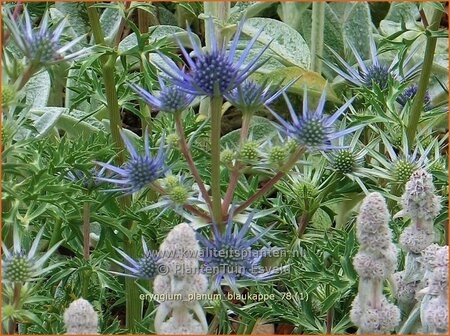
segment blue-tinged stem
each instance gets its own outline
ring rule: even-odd
[[[222,217],[221,191],[220,184],[220,142],[221,132],[222,104],[223,100],[222,96],[214,96],[210,98],[211,136],[211,182],[213,217],[218,226],[221,231],[224,227]]]
[[[424,99],[429,83],[437,41],[437,38],[432,36],[431,33],[438,30],[443,13],[440,9],[434,8],[433,10],[431,22],[427,30],[427,37],[424,60],[420,77],[417,91],[412,104],[408,126],[406,130],[409,148],[414,148],[414,143],[422,111],[423,111]]]
[[[109,112],[110,126],[112,138],[115,146],[118,152],[116,163],[120,166],[124,163],[125,159],[124,154],[124,145],[120,135],[121,123],[121,118],[116,88],[115,71],[116,55],[114,54],[100,57],[103,78],[105,87],[107,106]],[[128,331],[134,331],[137,325],[142,319],[141,305],[142,303],[139,297],[139,290],[134,280],[126,278],[125,282],[126,288],[125,296],[126,304],[126,322]],[[95,42],[100,45],[105,45],[104,35],[100,23],[100,17],[94,4],[89,4],[87,11]],[[124,243],[124,249],[127,254],[133,258],[137,257],[137,249],[136,242],[127,239]],[[119,197],[119,205],[122,211],[124,211],[131,206],[131,196]],[[127,220],[124,224],[129,230],[133,231],[134,225],[133,221]]]
[[[312,21],[311,44],[311,53],[312,57],[311,64],[311,69],[317,73],[321,73],[321,69],[322,63],[320,58],[323,54],[324,34],[325,10],[326,2],[322,1],[313,2],[312,7]]]

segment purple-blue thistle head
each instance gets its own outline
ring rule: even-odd
[[[257,279],[267,279],[276,273],[272,271],[265,272],[261,264],[261,260],[265,253],[270,251],[270,249],[253,250],[252,246],[257,242],[268,232],[270,228],[266,229],[250,239],[246,239],[254,214],[250,214],[240,231],[233,221],[233,209],[226,224],[226,229],[224,233],[220,232],[216,223],[212,223],[213,235],[213,239],[208,239],[197,232],[197,239],[203,249],[202,255],[203,267],[204,272],[213,276],[216,288],[220,286],[222,279],[226,279],[231,286],[234,286],[238,278]]]
[[[397,102],[403,107],[408,103],[406,102],[412,101],[412,100],[415,96],[417,94],[418,86],[417,84],[412,84],[412,85],[405,89],[405,91],[397,97]],[[431,103],[431,99],[430,95],[428,91],[426,91],[424,98],[423,105],[424,103],[424,111],[428,111],[432,108]]]
[[[262,29],[253,37],[237,61],[234,60],[240,35],[245,20],[241,20],[229,50],[227,51],[226,45],[219,46],[216,38],[214,25],[212,17],[209,17],[207,22],[210,34],[211,47],[211,51],[203,51],[197,44],[189,27],[187,28],[192,47],[195,54],[195,59],[191,58],[183,45],[177,40],[182,53],[190,69],[189,73],[183,72],[171,59],[164,55],[160,54],[164,61],[169,66],[170,70],[161,67],[161,70],[169,76],[173,84],[178,86],[186,92],[195,95],[220,96],[234,89],[243,82],[257,69],[265,62],[258,62],[268,45],[263,48],[248,64],[243,65],[251,49],[262,32]]]
[[[148,104],[153,108],[163,112],[172,113],[178,113],[183,111],[187,109],[194,99],[196,97],[193,95],[182,91],[179,87],[175,86],[166,86],[161,78],[159,78],[160,88],[160,92],[159,97],[154,96],[147,91],[141,87],[135,84],[130,84],[131,88],[144,99],[144,101]]]
[[[165,165],[165,159],[164,148],[165,142],[163,137],[160,144],[157,155],[153,157],[150,152],[149,137],[147,129],[144,135],[144,155],[138,154],[135,148],[123,131],[120,133],[125,144],[131,156],[130,160],[125,163],[123,167],[117,167],[107,163],[96,162],[101,166],[109,170],[114,173],[116,178],[97,177],[98,180],[115,184],[121,188],[110,190],[113,191],[124,191],[128,193],[136,192],[148,186],[149,184],[162,177],[168,169]]]
[[[383,90],[387,88],[390,74],[388,67],[382,64],[378,63],[377,65],[372,65],[367,67],[367,72],[362,72],[361,74],[363,79],[363,83],[367,88],[372,88],[375,83],[379,88]]]
[[[372,36],[370,36],[370,48],[371,60],[370,65],[366,65],[362,57],[351,42],[347,42],[353,54],[357,61],[357,69],[343,59],[340,55],[331,48],[328,48],[340,64],[340,66],[327,61],[324,62],[340,76],[357,87],[366,87],[371,89],[375,83],[382,90],[387,88],[388,82],[390,77],[402,83],[411,79],[420,71],[421,63],[417,63],[404,73],[402,69],[410,63],[415,52],[413,52],[403,60],[401,64],[397,55],[389,66],[388,66],[380,62],[375,42]],[[399,67],[400,64],[404,67],[401,69]]]
[[[63,19],[54,30],[50,30],[48,26],[49,22],[49,16],[47,11],[44,15],[38,30],[33,29],[30,17],[26,7],[24,10],[24,21],[18,24],[12,14],[8,12],[8,17],[5,22],[17,46],[21,51],[32,63],[40,65],[48,65],[75,58],[87,52],[87,48],[65,56],[65,53],[86,36],[81,36],[77,38],[65,45],[61,46],[60,38],[66,24],[67,20]]]
[[[260,84],[250,80],[247,80],[242,83],[236,88],[230,91],[223,96],[234,106],[243,111],[254,112],[258,111],[266,105],[271,103],[290,87],[297,79],[291,81],[284,87],[277,91],[276,89],[272,89],[272,85],[267,83],[267,80]]]
[[[298,144],[305,147],[309,150],[327,150],[341,148],[341,147],[332,145],[332,140],[339,138],[356,130],[362,126],[355,126],[339,131],[335,131],[333,125],[338,118],[351,104],[354,98],[348,101],[331,116],[323,115],[326,98],[326,91],[324,90],[321,96],[317,107],[315,111],[310,111],[308,105],[307,91],[305,86],[303,98],[303,112],[301,116],[296,112],[286,94],[283,94],[293,122],[289,122],[285,120],[268,106],[265,106],[281,124],[281,131],[285,133],[291,138],[295,140]]]
[[[129,272],[127,273],[111,272],[111,273],[124,276],[140,279],[148,280],[152,279],[162,271],[163,266],[159,262],[160,259],[157,253],[149,250],[145,241],[142,236],[143,256],[139,260],[135,260],[119,249],[115,248],[115,250],[130,264],[128,265],[113,259],[111,259],[112,261],[123,268]]]

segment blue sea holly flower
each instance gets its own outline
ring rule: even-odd
[[[240,22],[236,33],[228,51],[225,44],[219,47],[216,37],[214,25],[212,17],[209,17],[207,23],[209,27],[211,46],[211,51],[203,51],[197,44],[189,27],[187,28],[189,37],[195,54],[195,59],[191,58],[183,45],[177,40],[182,53],[190,69],[188,73],[182,71],[178,67],[171,59],[160,53],[161,56],[170,69],[159,68],[169,76],[173,84],[178,86],[186,92],[195,95],[220,96],[235,88],[243,82],[257,69],[265,62],[258,62],[269,45],[266,45],[249,63],[244,66],[244,62],[249,54],[251,49],[262,32],[262,29],[250,40],[237,62],[234,61],[239,39],[244,22],[244,19]]]
[[[160,93],[159,97],[154,96],[147,91],[141,87],[135,84],[130,84],[131,88],[144,99],[144,101],[148,104],[153,108],[163,112],[174,113],[182,112],[187,109],[194,99],[196,97],[183,91],[177,86],[166,86],[160,76],[159,78],[160,88]]]
[[[249,80],[244,81],[236,88],[224,94],[225,98],[234,106],[243,111],[255,112],[274,101],[294,83],[298,79],[294,79],[285,86],[278,90],[274,89],[272,85],[265,80],[261,85],[253,81]]]
[[[60,245],[62,241],[55,244],[44,254],[40,257],[36,257],[39,243],[44,231],[44,227],[42,227],[36,236],[32,244],[30,249],[27,254],[22,248],[18,230],[18,229],[15,225],[13,232],[13,249],[11,252],[3,242],[2,245],[2,249],[3,253],[2,258],[2,282],[15,283],[21,283],[38,279],[39,276],[61,265],[63,263],[56,263],[47,267],[43,267],[46,262]]]
[[[47,11],[44,15],[38,30],[34,30],[32,26],[30,17],[26,8],[24,10],[24,21],[18,24],[12,14],[8,12],[8,17],[4,21],[10,32],[17,46],[21,51],[32,63],[40,65],[48,65],[72,59],[87,53],[88,49],[83,49],[77,52],[65,55],[65,52],[69,50],[86,36],[80,36],[63,46],[61,44],[61,35],[66,25],[67,19],[63,19],[54,30],[49,30],[49,16]]]
[[[352,132],[361,127],[360,125],[338,131],[334,131],[333,124],[344,112],[351,104],[354,98],[348,101],[331,116],[323,115],[326,97],[325,89],[321,96],[316,110],[313,112],[309,110],[307,92],[305,87],[303,98],[303,113],[301,117],[294,109],[286,94],[282,93],[286,101],[292,120],[291,124],[285,120],[269,107],[266,105],[267,108],[281,124],[281,131],[285,133],[299,144],[306,147],[309,150],[327,150],[341,148],[341,146],[333,146],[332,141]]]
[[[164,143],[164,137],[162,138],[157,155],[154,157],[150,154],[150,150],[148,130],[146,130],[144,136],[144,155],[139,155],[130,140],[122,130],[120,133],[122,138],[131,156],[130,160],[121,167],[114,166],[108,163],[96,162],[98,164],[116,174],[117,178],[108,178],[100,176],[96,178],[101,181],[108,182],[119,185],[121,188],[110,190],[113,191],[125,191],[128,193],[134,193],[148,186],[149,184],[163,176],[168,169],[165,165]]]
[[[129,256],[124,252],[117,248],[113,248],[130,264],[128,265],[113,259],[111,259],[113,262],[122,267],[130,273],[125,273],[115,272],[111,271],[111,273],[123,276],[147,280],[153,279],[157,275],[160,273],[164,273],[164,266],[159,263],[160,258],[159,258],[158,254],[152,251],[148,250],[147,244],[145,242],[144,237],[141,237],[142,241],[143,251],[143,256],[139,260],[135,260]]]
[[[415,76],[420,71],[421,63],[418,63],[413,66],[405,73],[403,73],[403,69],[399,69],[400,62],[399,61],[398,56],[396,56],[390,65],[383,64],[379,59],[374,39],[371,35],[370,40],[370,44],[371,62],[365,63],[353,44],[349,41],[348,44],[353,54],[357,61],[357,68],[354,67],[347,62],[336,52],[332,48],[328,48],[338,61],[340,66],[327,61],[324,62],[338,74],[349,82],[356,86],[360,87],[363,86],[371,89],[375,83],[382,90],[386,88],[390,77],[400,82],[404,82],[409,80]],[[411,54],[407,56],[403,62],[403,67],[406,67],[412,59],[414,52],[411,52]],[[343,69],[340,68],[341,65]]]
[[[226,229],[224,233],[220,232],[216,223],[212,223],[213,238],[209,239],[197,232],[197,239],[203,248],[202,255],[203,266],[202,271],[213,276],[216,288],[219,287],[223,279],[227,280],[228,284],[235,288],[236,279],[243,278],[261,280],[268,279],[280,270],[265,271],[261,263],[263,256],[270,254],[271,248],[265,248],[258,250],[252,249],[252,245],[259,241],[270,229],[270,228],[264,230],[252,238],[246,240],[254,214],[250,214],[240,231],[233,221],[233,209],[231,209],[230,215],[226,225]]]
[[[403,107],[408,103],[406,102],[412,101],[417,93],[418,88],[418,84],[412,84],[412,85],[406,88],[403,93],[398,96],[397,98],[397,102]],[[430,95],[428,91],[426,91],[423,103],[424,109],[424,111],[428,111],[432,108],[431,103],[431,99]]]

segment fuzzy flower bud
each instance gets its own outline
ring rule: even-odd
[[[414,301],[417,288],[418,288],[418,282],[414,281],[410,282],[405,282],[405,271],[394,273],[393,278],[396,290],[396,296],[400,303],[409,303]]]
[[[375,251],[382,251],[388,249],[392,242],[391,243],[392,235],[388,226],[389,218],[389,214],[386,203],[382,195],[378,191],[370,194],[363,200],[357,220],[357,238],[361,245],[361,249],[369,249]]]
[[[379,306],[377,307],[366,307],[366,309],[362,309],[358,296],[354,299],[350,313],[350,320],[360,328],[361,333],[368,334],[377,334],[390,333],[400,323],[400,312],[399,308],[389,302],[383,297]]]
[[[396,251],[385,255],[387,256],[379,255],[375,255],[371,253],[364,251],[359,251],[353,260],[354,267],[358,274],[363,278],[379,279],[383,280],[387,278],[388,276],[394,272],[397,265],[396,258]]]
[[[85,334],[97,334],[98,324],[98,318],[97,314],[90,303],[86,300],[80,298],[80,299],[73,301],[69,306],[64,313],[64,322],[67,330],[66,334],[72,334],[76,335]]]
[[[431,222],[438,215],[441,209],[440,197],[435,195],[435,188],[432,181],[432,175],[428,173],[425,170],[421,169],[414,172],[406,185],[405,192],[402,197],[401,203],[402,203],[404,213],[417,221],[422,221]]]
[[[422,323],[428,327],[432,333],[438,333],[447,334],[448,326],[448,306],[447,297],[444,298],[440,297],[431,298],[423,312],[423,319]]]
[[[405,249],[403,250],[409,251],[413,253],[419,254],[428,246],[433,243],[435,239],[435,235],[433,231],[425,228],[419,228],[413,225],[406,228],[402,233],[399,240],[400,245]]]
[[[169,274],[181,276],[184,274],[192,274],[198,268],[200,252],[200,247],[197,241],[194,230],[185,222],[174,227],[169,233],[161,245],[160,248],[161,263],[169,268]]]

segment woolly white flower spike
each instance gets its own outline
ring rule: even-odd
[[[70,335],[93,334],[97,334],[98,328],[98,318],[97,314],[91,304],[86,300],[80,297],[80,299],[73,301],[69,306],[64,313],[64,322],[67,330],[66,334]]]

